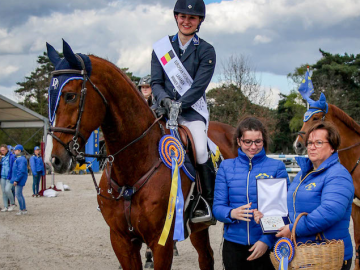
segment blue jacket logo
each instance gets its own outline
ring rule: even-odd
[[[274,178],[273,177],[268,175],[265,173],[261,173],[256,176],[254,177],[257,179]]]
[[[305,186],[306,191],[307,190],[311,190],[316,187],[316,184],[315,183],[311,183]]]

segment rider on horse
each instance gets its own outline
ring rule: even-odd
[[[196,152],[196,167],[199,173],[201,184],[202,196],[212,209],[214,191],[215,177],[215,171],[211,160],[209,156],[207,144],[207,130],[209,118],[205,96],[205,92],[210,82],[214,72],[216,60],[216,55],[213,46],[201,39],[196,34],[205,18],[205,4],[203,0],[178,0],[175,5],[174,10],[174,16],[179,30],[177,34],[160,40],[166,42],[157,46],[158,42],[154,44],[154,50],[152,54],[151,71],[151,86],[158,106],[165,107],[168,117],[171,105],[175,102],[181,103],[181,107],[178,119],[178,123],[187,127],[190,131],[194,140]],[[200,218],[205,216],[207,211],[212,211],[209,209],[195,211],[195,217],[191,220],[194,222],[205,221]],[[174,76],[168,75],[175,70],[180,72]],[[171,59],[174,64],[172,70],[169,70]],[[166,53],[160,54],[161,49]]]

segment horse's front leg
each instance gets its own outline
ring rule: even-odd
[[[213,251],[210,244],[209,232],[209,228],[200,231],[198,231],[191,233],[190,238],[191,241],[198,253],[198,256],[199,266],[201,270],[210,270],[214,269],[214,262]]]
[[[355,249],[356,253],[355,266],[354,270],[360,270],[360,262],[359,258],[360,238],[360,207],[356,205],[353,202],[352,209],[352,215],[353,223],[354,235]]]
[[[110,238],[113,249],[121,265],[123,270],[139,270],[143,269],[141,260],[140,251],[142,243],[138,241],[131,241],[129,237],[123,238],[114,230],[110,230]]]
[[[166,242],[165,246],[160,246],[157,242],[153,244],[149,244],[153,252],[154,264],[154,270],[170,270],[171,268],[172,263],[173,259],[173,245],[174,241],[172,239],[172,234],[170,233]]]

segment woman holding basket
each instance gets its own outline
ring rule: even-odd
[[[342,270],[347,270],[351,268],[353,249],[349,229],[350,218],[354,193],[354,188],[351,176],[344,166],[340,164],[337,151],[340,144],[340,135],[336,128],[329,122],[320,122],[310,128],[305,137],[305,141],[308,153],[308,158],[300,157],[296,158],[297,162],[301,169],[290,186],[288,192],[288,203],[289,217],[292,223],[283,227],[275,236],[290,238],[294,223],[299,214],[305,212],[309,214],[300,218],[295,230],[296,241],[304,243],[309,240],[314,241],[318,233],[323,237],[330,240],[335,239],[344,241],[344,261]],[[257,223],[262,216],[259,211],[255,211],[254,217]]]

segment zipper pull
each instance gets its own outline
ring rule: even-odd
[[[249,171],[253,170],[252,169],[252,164],[250,160],[249,165]]]

